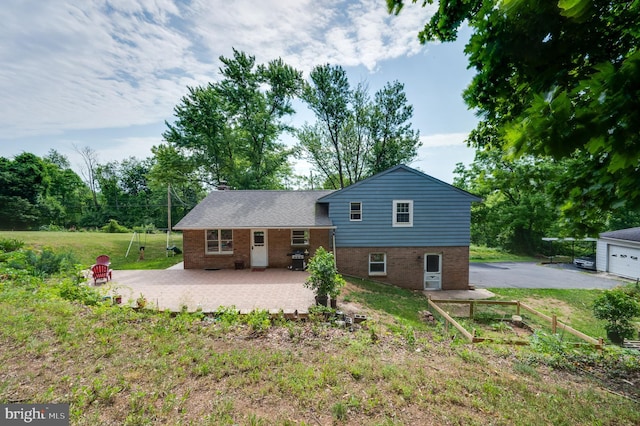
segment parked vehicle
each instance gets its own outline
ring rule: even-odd
[[[576,266],[583,269],[594,270],[595,272],[596,268],[596,256],[593,254],[594,255],[582,256],[574,259],[573,263]]]

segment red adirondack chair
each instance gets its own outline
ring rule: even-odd
[[[91,267],[92,276],[94,281],[94,285],[97,285],[98,280],[104,280],[107,282],[112,279],[112,271],[108,265],[102,264],[96,264]]]
[[[108,255],[99,255],[96,259],[96,264],[110,265],[110,259]]]

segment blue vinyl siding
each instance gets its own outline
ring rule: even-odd
[[[336,228],[336,247],[402,247],[425,246],[468,246],[470,241],[470,204],[480,200],[476,197],[429,176],[405,167],[398,167],[325,197],[329,205],[329,217]],[[393,200],[413,200],[413,227],[393,227]],[[349,220],[350,201],[362,201],[362,221],[354,222]]]

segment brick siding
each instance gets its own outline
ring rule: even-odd
[[[184,269],[234,269],[236,261],[242,261],[247,269],[251,264],[251,229],[233,229],[233,254],[213,255],[205,253],[205,230],[183,230]],[[290,266],[292,261],[289,255],[294,249],[309,250],[311,256],[319,246],[330,247],[330,231],[326,229],[310,229],[310,246],[291,246],[291,229],[267,229],[267,235],[268,258],[269,268],[286,268]]]
[[[422,290],[424,286],[424,255],[428,253],[442,254],[442,290],[465,290],[469,288],[469,247],[369,247],[365,248],[359,247],[341,247],[337,249],[336,257],[339,273],[383,282],[409,289]],[[369,276],[368,270],[369,266],[369,253],[386,253],[387,259],[387,276]]]

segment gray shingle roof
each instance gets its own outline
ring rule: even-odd
[[[190,229],[235,228],[297,228],[332,227],[325,205],[316,203],[318,199],[332,192],[327,190],[317,191],[281,191],[259,190],[226,190],[212,192],[182,219],[174,228],[179,230]]]
[[[631,241],[640,242],[640,227],[634,227],[636,228],[631,228],[613,231],[602,233],[600,235],[601,238],[607,238],[614,239]]]

